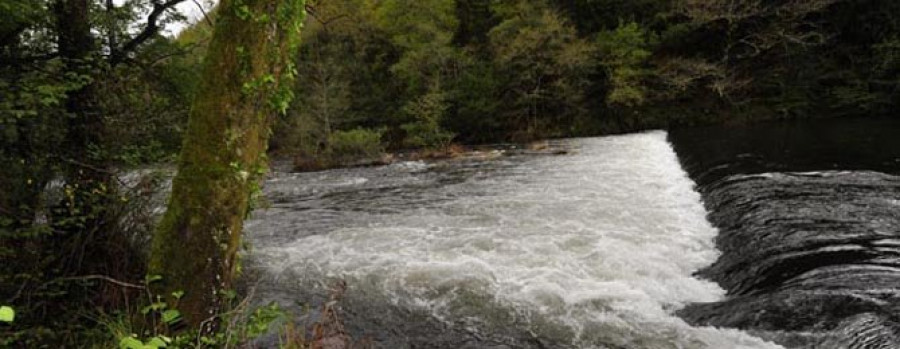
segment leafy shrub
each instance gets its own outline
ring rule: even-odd
[[[652,39],[646,29],[642,28],[635,22],[622,23],[614,30],[602,32],[598,35],[597,40],[603,58],[602,63],[610,78],[611,91],[607,97],[607,103],[611,105],[619,105],[629,107],[637,106],[646,103],[646,92],[642,81],[650,72],[647,66],[651,53],[650,48]]]
[[[163,192],[168,175],[155,171],[136,171],[125,174],[117,174],[115,186],[84,199],[96,201],[95,209],[102,207],[103,216],[107,223],[103,228],[91,225],[69,231],[66,227],[75,227],[93,218],[93,211],[63,216],[49,203],[66,202],[71,196],[71,187],[57,182],[44,185],[37,194],[42,200],[25,210],[32,219],[25,217],[15,220],[0,215],[0,285],[0,298],[15,308],[15,323],[9,326],[3,325],[3,310],[0,308],[0,347],[58,347],[62,344],[84,344],[100,334],[88,315],[96,312],[113,312],[134,303],[139,295],[128,283],[134,276],[144,274],[146,250],[155,220],[155,210],[165,199]]]
[[[328,138],[328,154],[332,161],[341,164],[348,164],[367,159],[379,158],[384,152],[384,146],[381,140],[384,130],[375,130],[358,128],[347,131],[336,131],[331,133]]]
[[[446,100],[446,94],[440,91],[439,87],[433,87],[429,92],[418,98],[408,103],[404,108],[404,112],[413,117],[415,121],[400,126],[407,134],[406,138],[404,142],[407,146],[421,148],[443,148],[447,146],[454,137],[454,134],[443,129],[440,124],[449,106]]]

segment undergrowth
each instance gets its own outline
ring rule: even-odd
[[[298,323],[296,315],[284,310],[276,303],[252,307],[253,291],[232,307],[230,311],[210,317],[209,321],[217,321],[219,330],[212,334],[203,334],[182,328],[180,315],[176,304],[171,306],[160,301],[161,297],[147,296],[157,300],[141,309],[140,314],[131,314],[111,316],[105,315],[97,321],[105,328],[107,337],[90,345],[95,348],[144,349],[173,348],[243,348],[274,347],[286,349],[367,349],[375,347],[370,339],[354,340],[346,330],[340,317],[339,301],[346,289],[345,284],[340,283],[333,290],[329,301],[321,306],[318,320],[310,323]],[[149,278],[147,284],[156,280]]]
[[[0,348],[110,348],[133,349],[178,348],[242,348],[273,347],[307,349],[370,348],[366,341],[354,342],[344,329],[339,317],[338,302],[345,287],[338,287],[314,323],[296,323],[298,317],[282,309],[278,304],[256,305],[252,287],[242,296],[231,290],[225,296],[231,303],[229,309],[208,319],[215,324],[216,332],[200,334],[184,325],[177,301],[168,304],[162,295],[153,295],[148,286],[161,279],[157,276],[146,276],[147,248],[165,197],[168,175],[164,173],[134,171],[126,175],[116,175],[116,186],[105,193],[98,193],[106,204],[103,219],[110,223],[107,230],[91,229],[62,229],[53,219],[53,207],[37,207],[35,215],[38,219],[25,225],[0,221],[0,303]],[[54,188],[52,183],[41,201],[56,202],[55,196],[66,195],[65,188]],[[176,291],[172,298],[181,298]]]

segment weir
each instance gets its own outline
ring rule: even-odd
[[[673,131],[669,137],[691,177],[696,180],[711,221],[720,231],[715,243],[723,254],[715,263],[699,272],[697,276],[714,281],[728,291],[723,301],[692,304],[678,313],[691,324],[740,329],[791,348],[900,348],[900,322],[897,315],[900,303],[900,197],[900,140],[896,137],[900,124],[896,120],[870,120],[825,120],[745,126],[698,128]]]
[[[725,301],[725,291],[715,283],[692,275],[713,263],[720,256],[713,242],[718,232],[709,222],[693,181],[685,174],[663,131],[638,134],[551,142],[551,147],[567,148],[568,155],[517,155],[488,159],[470,158],[429,163],[410,162],[381,167],[330,170],[316,173],[276,173],[264,186],[271,207],[255,212],[246,227],[253,244],[252,262],[262,274],[259,292],[264,299],[289,304],[302,300],[326,301],[329,284],[338,278],[347,282],[348,290],[341,302],[348,328],[357,336],[370,336],[380,348],[774,348],[778,346],[738,330],[691,325],[674,314],[689,304]]]

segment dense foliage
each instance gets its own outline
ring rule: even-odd
[[[0,162],[3,166],[0,191],[0,303],[14,305],[18,313],[14,327],[0,326],[0,346],[13,343],[27,348],[42,343],[66,343],[86,336],[99,324],[83,319],[86,309],[106,311],[126,310],[133,302],[134,290],[106,280],[142,280],[144,271],[145,247],[151,227],[157,177],[133,171],[127,175],[120,170],[164,159],[179,147],[193,75],[190,65],[169,57],[185,53],[189,48],[159,36],[160,25],[180,18],[167,10],[177,2],[128,1],[116,6],[112,1],[61,0],[1,0],[0,5],[0,121]]]
[[[654,127],[715,122],[747,122],[764,119],[891,115],[900,104],[900,2],[873,0],[309,0],[301,45],[291,55],[296,58],[297,80],[288,92],[296,97],[273,124],[272,150],[321,167],[351,163],[378,156],[384,149],[443,148],[453,143],[484,143],[632,131]],[[123,310],[140,293],[94,276],[137,283],[144,279],[148,234],[152,229],[156,177],[135,176],[135,167],[165,161],[178,151],[216,16],[215,10],[173,39],[159,34],[161,26],[184,19],[172,7],[186,0],[0,0],[0,239],[0,305],[16,306],[15,329],[0,323],[0,341],[63,342],[85,334],[83,327],[98,327],[79,318],[84,309]]]
[[[339,0],[312,2],[303,45],[298,55],[301,66],[298,102],[276,130],[276,148],[313,158],[327,147],[330,132],[360,128],[386,128],[384,141],[392,147],[440,147],[452,141],[467,143],[503,141],[627,131],[701,122],[744,121],[777,118],[855,116],[891,113],[898,101],[898,4],[882,1],[798,0],[772,2],[720,0],[539,0],[473,0],[385,1]]]

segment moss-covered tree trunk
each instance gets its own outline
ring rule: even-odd
[[[266,167],[265,155],[271,118],[286,108],[292,95],[290,88],[295,70],[290,57],[296,53],[304,12],[304,0],[222,0],[219,5],[221,10],[208,51],[200,84],[191,109],[190,118],[167,211],[155,234],[151,250],[149,274],[161,276],[161,280],[152,284],[152,291],[176,303],[171,294],[176,291],[185,292],[177,305],[187,324],[208,332],[216,321],[203,322],[221,311],[225,304],[223,291],[231,288],[236,274],[243,222],[250,208],[251,198],[258,190],[260,178]]]

